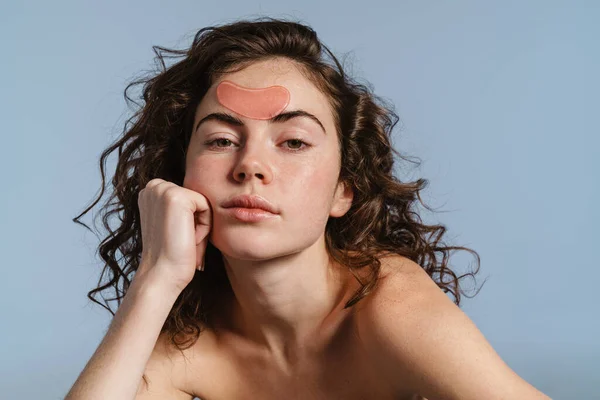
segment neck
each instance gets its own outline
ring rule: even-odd
[[[267,260],[254,261],[233,259],[224,256],[224,263],[233,291],[230,301],[228,315],[230,329],[238,335],[249,341],[284,364],[293,363],[297,358],[320,351],[328,340],[328,334],[335,330],[331,327],[338,321],[335,317],[344,306],[351,274],[341,266],[330,259],[324,247],[316,245],[298,253]]]

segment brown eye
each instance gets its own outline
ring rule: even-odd
[[[287,143],[291,143],[294,144],[290,147],[289,148],[295,151],[301,151],[305,149],[307,147],[309,147],[309,145],[303,141],[299,139],[291,139],[286,141]],[[296,145],[299,145],[297,148]],[[304,145],[304,147],[301,146]]]
[[[224,148],[231,147],[226,145],[232,143],[229,139],[223,138],[218,138],[211,141],[204,143],[210,147]],[[217,144],[224,144],[224,146],[220,146]]]

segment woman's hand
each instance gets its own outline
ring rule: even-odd
[[[181,292],[193,278],[196,269],[204,270],[204,259],[208,238],[212,223],[212,211],[206,198],[199,193],[159,178],[149,181],[145,188],[139,192],[138,199],[143,246],[141,262],[136,275],[148,275],[161,284],[170,285]]]

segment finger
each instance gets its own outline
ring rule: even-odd
[[[208,239],[207,235],[204,240],[200,241],[202,242],[196,246],[196,251],[197,269],[200,271],[204,271],[205,267],[205,252]]]
[[[193,208],[191,211],[195,214],[195,218],[197,223],[211,228],[212,220],[212,210],[208,201],[206,197],[197,192],[189,190]]]

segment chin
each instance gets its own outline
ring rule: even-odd
[[[210,242],[225,256],[237,259],[257,261],[271,259],[282,255],[281,252],[282,249],[278,249],[273,245],[276,243],[281,245],[273,235],[267,232],[250,234],[243,230],[239,230],[232,232],[230,228],[230,232],[217,232],[215,229],[211,234]]]

